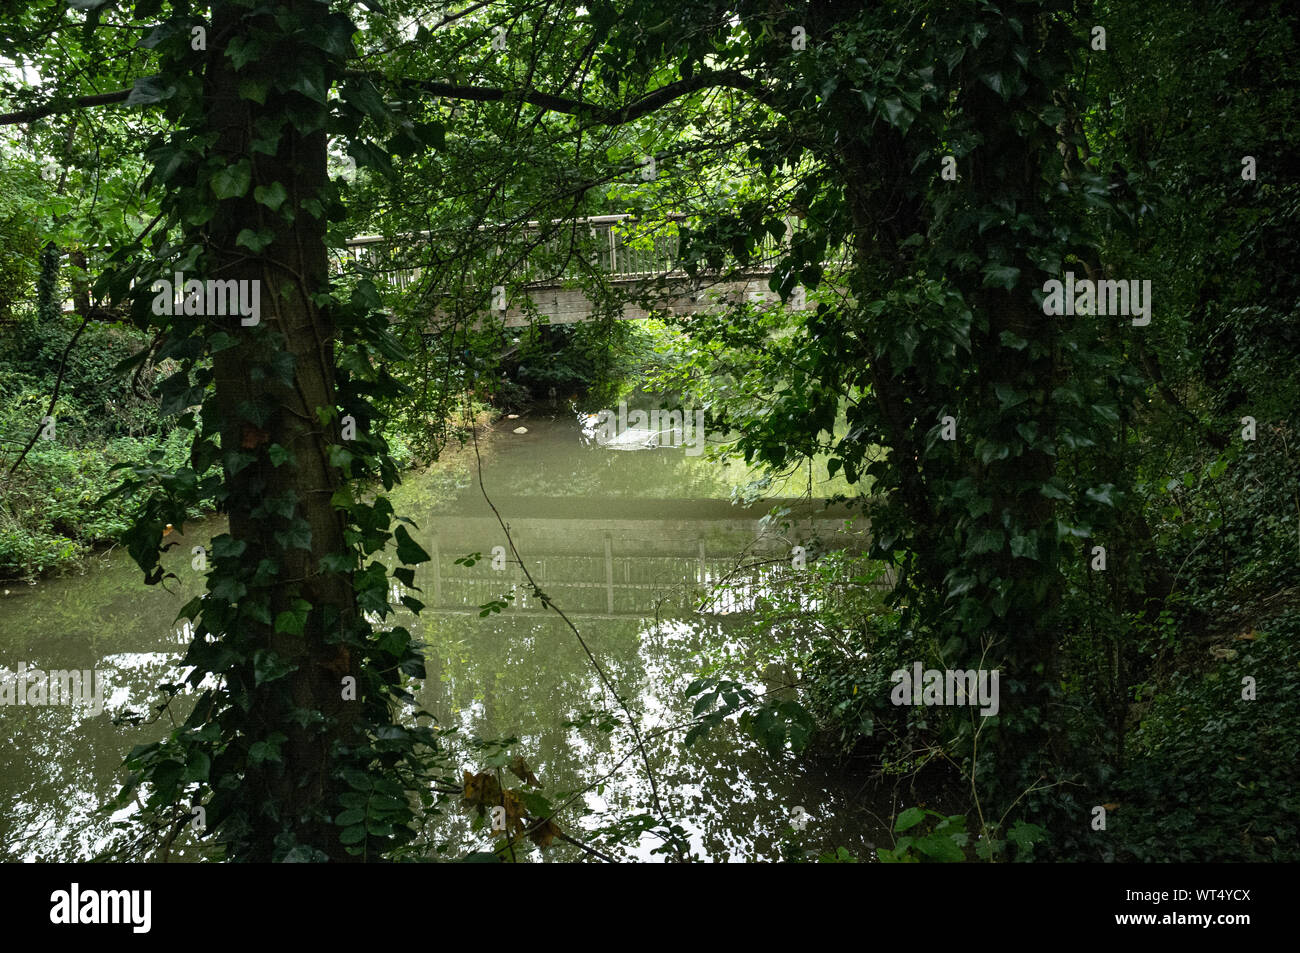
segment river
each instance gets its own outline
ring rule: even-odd
[[[746,651],[740,633],[757,586],[737,596],[718,589],[742,558],[784,560],[794,544],[813,537],[861,546],[861,535],[843,534],[844,515],[797,497],[809,490],[807,472],[766,490],[769,500],[749,506],[732,504],[746,470],[670,447],[632,451],[599,446],[573,413],[539,414],[501,422],[481,440],[483,483],[537,584],[572,620],[613,681],[640,712],[665,813],[688,833],[694,858],[717,861],[781,859],[784,841],[815,854],[842,846],[856,857],[870,857],[892,805],[875,803],[830,763],[795,756],[771,757],[728,725],[683,750],[679,728],[692,713],[683,689],[709,660]],[[646,768],[632,753],[626,733],[578,723],[583,710],[614,706],[572,630],[527,594],[503,532],[479,488],[472,449],[460,449],[449,463],[407,474],[391,495],[397,513],[416,520],[419,540],[434,558],[415,578],[427,607],[417,619],[404,611],[396,618],[426,644],[428,678],[416,697],[449,733],[453,762],[473,772],[484,768],[471,739],[516,738],[509,751],[523,756],[550,795],[582,791],[556,821],[579,840],[603,824],[649,810]],[[95,811],[117,788],[125,751],[163,736],[169,721],[115,726],[113,716],[148,708],[159,682],[175,679],[187,637],[174,621],[179,608],[203,587],[189,552],[225,528],[215,519],[187,526],[163,564],[179,577],[165,589],[145,586],[131,558],[119,549],[93,558],[83,573],[30,585],[10,583],[0,606],[0,678],[18,668],[97,670],[108,685],[100,715],[74,706],[0,706],[6,742],[0,750],[0,851],[4,860],[76,860],[91,857],[111,842],[113,820]],[[470,830],[470,816],[452,801],[428,828],[451,857],[491,847],[486,833]],[[614,849],[622,857],[658,861],[660,840],[646,832]],[[533,860],[581,860],[579,848],[561,842],[544,851],[531,847],[519,853]],[[774,497],[790,499],[789,525],[765,518]],[[505,610],[480,618],[480,605],[514,593]],[[758,691],[779,687],[780,672],[750,684]],[[471,567],[455,561],[477,551],[483,557]],[[812,485],[812,497],[827,496],[827,487]],[[194,856],[179,844],[172,859]],[[791,828],[801,809],[808,821]]]

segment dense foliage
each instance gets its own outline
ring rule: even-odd
[[[132,753],[125,798],[142,786],[158,836],[185,824],[197,802],[230,859],[364,859],[421,854],[420,824],[460,788],[431,731],[399,716],[425,668],[409,631],[386,623],[396,601],[419,613],[412,567],[428,558],[386,499],[404,463],[434,459],[480,410],[653,386],[706,407],[730,454],[780,473],[821,460],[863,513],[870,558],[827,553],[807,574],[778,574],[752,620],[744,659],[720,653],[684,691],[697,701],[685,746],[731,721],[768,753],[830,751],[907,802],[879,859],[1296,859],[1300,546],[1300,323],[1297,318],[1296,24],[1277,2],[908,2],[891,5],[640,0],[472,5],[160,0],[49,2],[4,23],[4,38],[42,82],[4,80],[5,123],[27,131],[8,141],[0,214],[0,446],[14,462],[47,412],[59,425],[1,485],[0,573],[18,576],[70,566],[94,541],[120,537],[155,584],[164,529],[210,509],[227,514],[186,658],[202,700],[170,737]],[[773,255],[772,299],[639,327],[615,319],[623,306],[661,307],[671,281],[620,282],[599,256],[667,248],[691,280],[738,273]],[[1002,672],[1000,713],[891,704],[891,673],[909,666]],[[158,311],[151,283],[174,272],[261,282],[262,322]],[[584,291],[598,320],[578,327],[504,328],[483,320],[499,293],[539,319],[527,285],[546,276]],[[1145,310],[1052,313],[1047,284],[1066,277],[1151,284]],[[551,842],[552,805],[466,773],[463,801],[510,809],[512,836]],[[654,795],[627,830],[650,830],[683,857],[683,834],[663,809]],[[391,257],[330,265],[344,238],[381,234]],[[607,717],[649,763],[635,711],[617,693]],[[761,696],[753,678],[778,663],[802,690]],[[607,233],[574,221],[616,213],[632,217]],[[127,107],[74,101],[110,85]],[[412,266],[419,277],[399,289],[392,272]]]

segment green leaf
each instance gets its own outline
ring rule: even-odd
[[[149,77],[136,79],[126,101],[126,105],[146,105],[158,102],[168,98],[174,94],[175,88],[161,74]]]
[[[907,809],[900,813],[894,826],[894,833],[900,833],[906,831],[920,823],[925,818],[925,813],[924,809],[917,807],[912,807]]]
[[[1030,559],[1038,559],[1036,540],[1029,536],[1012,536],[1010,547],[1013,556]]]
[[[1052,483],[1045,483],[1040,488],[1040,494],[1046,498],[1067,501],[1071,499],[1070,495],[1066,492]]]
[[[265,45],[261,39],[246,35],[234,35],[226,46],[225,54],[234,66],[235,71],[241,71],[249,63],[261,58],[266,52]]]
[[[327,100],[327,85],[322,71],[319,66],[298,70],[297,74],[288,85],[287,89],[297,92],[318,103],[324,104]]]
[[[419,564],[431,560],[429,554],[413,540],[404,526],[400,525],[396,529],[395,536],[397,543],[397,556],[400,561],[409,565]]]
[[[237,559],[247,550],[247,542],[243,540],[237,540],[224,533],[212,539],[212,555],[216,560]]]
[[[967,552],[975,555],[1001,550],[1004,538],[1003,530],[995,528],[985,528],[972,535]]]
[[[999,401],[1001,410],[1006,410],[1016,406],[1028,399],[1028,395],[1016,389],[1008,383],[1002,382],[996,382],[993,388]]]
[[[242,197],[247,193],[251,180],[251,165],[248,159],[241,159],[233,165],[217,171],[210,179],[210,185],[213,192],[219,200],[224,200]]]
[[[898,98],[890,98],[881,101],[881,106],[889,123],[899,129],[899,131],[905,133],[915,118],[913,113]]]
[[[306,520],[298,518],[293,520],[288,529],[284,530],[278,530],[274,533],[274,537],[281,546],[287,549],[296,548],[310,551],[312,535],[310,525]]]
[[[210,576],[210,591],[213,596],[233,604],[237,602],[248,591],[242,582],[229,575]]]
[[[255,686],[279,679],[292,672],[297,670],[298,665],[282,658],[272,650],[263,648],[257,650],[254,655]]]
[[[981,75],[981,80],[1005,100],[1009,97],[1009,85],[1003,75],[997,72],[990,72]]]
[[[257,202],[275,211],[279,209],[288,197],[286,189],[280,182],[276,181],[269,186],[257,186],[254,190],[254,197]]]
[[[238,85],[238,91],[240,98],[252,101],[261,105],[265,104],[270,85],[268,80],[256,80],[251,79],[241,79]]]
[[[208,780],[211,766],[211,760],[208,754],[199,750],[195,750],[190,753],[184,772],[181,777],[181,781],[204,782]]]
[[[964,854],[952,836],[945,834],[932,834],[918,840],[915,845],[918,850],[937,861],[942,862],[962,862],[965,858]]]
[[[1001,287],[1009,290],[1014,288],[1021,272],[1019,268],[1004,265],[990,264],[982,269],[983,279],[983,286],[988,287]]]
[[[292,609],[281,612],[275,619],[275,631],[288,634],[299,635],[303,633],[311,608],[311,604],[300,598],[295,600]]]

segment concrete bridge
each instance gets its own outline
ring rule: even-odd
[[[504,266],[500,285],[494,286],[489,314],[506,327],[528,326],[534,317],[558,324],[590,322],[597,307],[578,283],[584,274],[597,273],[625,300],[617,318],[634,320],[667,314],[686,315],[740,301],[776,306],[780,297],[769,288],[769,278],[783,248],[767,235],[748,266],[721,274],[692,277],[678,266],[678,218],[653,226],[643,224],[632,215],[611,215],[553,222],[545,235],[539,222],[530,222],[515,239],[527,248],[532,241],[540,253],[536,257],[525,255],[518,267]],[[418,264],[421,248],[439,237],[427,231],[393,236],[364,235],[351,238],[336,259],[336,268],[361,266],[380,284],[402,294],[419,285],[424,271]],[[842,267],[847,249],[838,258],[824,263],[828,271]],[[802,309],[806,299],[799,288],[789,306]],[[490,226],[479,226],[484,243],[492,241]],[[505,261],[507,251],[498,245],[494,251]],[[791,234],[796,223],[791,219],[786,235]]]

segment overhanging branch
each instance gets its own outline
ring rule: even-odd
[[[603,125],[620,125],[639,119],[683,96],[707,88],[734,88],[748,93],[771,108],[775,108],[772,99],[755,79],[737,71],[704,72],[659,88],[620,108],[612,108],[589,102],[535,90],[513,91],[491,87],[481,87],[410,78],[390,80],[377,74],[358,70],[348,70],[345,75],[352,78],[367,78],[374,82],[416,88],[433,95],[451,99],[486,102],[501,101],[514,96],[521,96],[524,102],[549,111],[588,117]],[[78,109],[124,102],[133,90],[127,88],[106,93],[77,97],[65,102],[54,102],[24,110],[0,114],[0,125],[29,122]]]
[[[0,114],[0,125],[5,125],[35,121],[49,116],[89,107],[112,104],[125,101],[133,90],[128,88],[107,93],[77,97],[67,102],[53,102],[39,107],[8,113]]]
[[[390,79],[364,71],[350,70],[345,74],[352,78],[366,78],[377,84],[388,84],[417,89],[435,96],[468,101],[493,102],[515,97],[545,110],[590,118],[600,124],[615,125],[628,123],[647,115],[681,97],[703,89],[716,88],[732,88],[748,92],[767,105],[772,106],[771,98],[765,94],[756,80],[738,71],[706,72],[663,86],[619,108],[613,108],[583,100],[574,99],[534,90],[513,91],[494,87],[471,86],[411,78]]]

